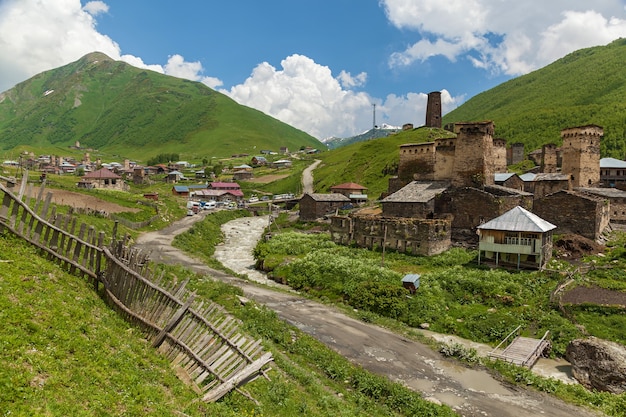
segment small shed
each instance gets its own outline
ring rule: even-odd
[[[404,288],[408,289],[411,294],[414,294],[419,287],[420,283],[420,274],[406,274],[402,279],[402,284]]]

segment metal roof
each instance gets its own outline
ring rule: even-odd
[[[557,227],[536,215],[519,206],[515,207],[502,215],[483,224],[478,226],[478,229],[496,230],[522,232],[546,232],[554,229]]]
[[[507,180],[513,176],[517,174],[514,173],[495,173],[494,176],[494,181],[497,182],[503,182]]]
[[[600,168],[626,168],[626,161],[620,160],[613,158],[608,157],[606,158],[601,158],[600,161]]]
[[[420,274],[407,274],[402,278],[402,282],[412,283],[414,284],[420,280]]]

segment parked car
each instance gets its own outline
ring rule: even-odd
[[[261,201],[268,201],[270,199],[269,196],[265,196],[267,195],[261,197]]]

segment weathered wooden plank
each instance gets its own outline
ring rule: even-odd
[[[236,388],[253,376],[258,374],[263,367],[273,360],[271,353],[266,353],[260,358],[256,360],[239,373],[235,375],[227,381],[221,384],[216,388],[206,393],[203,397],[203,401],[212,402],[217,401],[232,390]]]

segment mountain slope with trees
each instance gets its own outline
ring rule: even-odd
[[[534,150],[547,143],[561,144],[560,131],[566,128],[593,124],[604,127],[604,137],[601,143],[601,156],[623,159],[626,155],[626,73],[623,68],[626,57],[626,39],[619,39],[608,45],[578,50],[541,69],[501,84],[476,96],[443,117],[443,123],[467,121],[493,120],[496,127],[496,136],[506,139],[509,144],[517,142],[524,143],[526,151]]]
[[[303,146],[324,147],[321,143],[310,135],[251,108],[242,105],[200,83],[181,79],[134,67],[121,61],[114,61],[104,54],[95,52],[87,55],[75,62],[37,75],[0,94],[0,149],[7,150],[28,146],[32,149],[68,148],[78,141],[82,147],[134,158],[144,158],[163,152],[178,153],[191,159],[193,155],[229,156],[234,153],[255,153],[262,149],[278,150],[282,145],[295,150]]]

